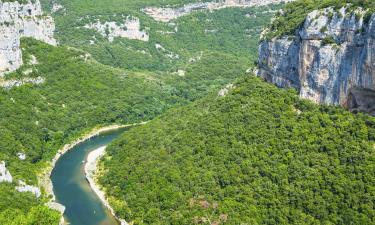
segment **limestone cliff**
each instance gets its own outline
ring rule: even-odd
[[[4,75],[7,72],[14,71],[22,65],[22,53],[20,47],[20,37],[31,37],[43,41],[52,45],[56,45],[56,41],[53,36],[55,25],[52,17],[43,14],[39,0],[29,1],[25,4],[21,4],[16,1],[14,2],[3,2],[0,0],[0,77]]]
[[[142,11],[156,20],[156,21],[167,22],[189,14],[193,12],[205,10],[216,10],[225,8],[242,7],[242,8],[249,7],[262,6],[272,4],[276,4],[289,2],[295,0],[215,0],[211,1],[206,1],[194,3],[187,4],[180,7],[175,8],[169,7],[162,8],[154,7],[148,7],[142,10]]]
[[[360,9],[349,13],[344,7],[337,11],[331,8],[310,12],[303,25],[296,32],[294,36],[276,38],[262,41],[259,47],[259,70],[258,75],[281,87],[295,87],[302,98],[306,98],[318,103],[339,104],[355,111],[365,111],[375,116],[375,14],[368,20],[364,20],[365,11]]]

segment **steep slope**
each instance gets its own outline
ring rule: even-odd
[[[305,100],[300,100],[292,90],[279,89],[254,77],[247,77],[233,84],[227,95],[215,93],[188,106],[172,110],[143,126],[135,128],[123,135],[122,138],[108,147],[108,157],[103,161],[100,182],[106,189],[110,200],[116,211],[129,222],[136,224],[345,224],[374,224],[374,167],[375,121],[372,117],[360,114],[355,116],[341,108],[315,105]]]
[[[324,1],[324,3],[318,3],[298,1],[289,5],[285,10],[284,14],[279,15],[264,35],[266,39],[259,44],[259,75],[268,81],[276,84],[281,87],[293,87],[298,89],[301,97],[306,98],[318,103],[337,104],[347,107],[353,111],[362,111],[375,115],[375,14],[371,14],[375,9],[375,3],[371,1],[347,1],[351,4],[340,3],[336,1]],[[300,8],[310,10],[304,21],[299,25],[297,21],[299,16],[295,15]],[[317,8],[327,7],[323,9],[314,9],[313,5]],[[298,17],[293,19],[290,14]],[[292,26],[295,22],[297,27]]]
[[[44,41],[52,45],[56,45],[56,41],[53,36],[55,29],[55,25],[52,17],[45,15],[42,10],[39,0],[32,1],[30,0],[24,1],[0,1],[0,78],[7,72],[11,72],[19,68],[22,64],[22,52],[20,48],[20,39],[23,37],[32,37],[38,40]]]

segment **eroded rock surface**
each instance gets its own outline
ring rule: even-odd
[[[6,167],[5,162],[3,161],[1,162],[0,163],[0,183],[3,182],[5,182],[12,183],[13,179],[10,173]]]
[[[42,77],[31,78],[25,77],[27,78],[17,79],[5,80],[1,80],[1,77],[0,80],[0,88],[9,89],[16,87],[18,87],[26,84],[30,84],[37,85],[41,84],[45,82],[45,79]]]
[[[148,42],[147,41],[149,40],[149,36],[147,32],[143,30],[141,30],[140,22],[138,18],[134,17],[127,17],[123,24],[120,25],[113,21],[107,21],[103,23],[102,22],[98,20],[94,23],[91,23],[84,26],[85,28],[90,29],[96,30],[98,32],[104,37],[109,38],[107,39],[111,42],[113,41],[115,37],[122,37],[130,39],[134,39],[144,41]]]
[[[188,4],[178,8],[166,7],[167,8],[148,7],[142,10],[145,13],[150,16],[157,21],[168,22],[179,17],[189,14],[196,11],[209,10],[216,10],[231,7],[248,7],[261,6],[271,4],[277,4],[277,3],[293,1],[294,0],[219,0],[221,1],[204,2]]]
[[[41,192],[39,188],[34,186],[28,185],[23,181],[21,180],[19,180],[19,184],[20,185],[16,186],[16,190],[20,192],[30,192],[34,194],[35,196],[39,198],[41,196]]]
[[[366,111],[375,116],[375,19],[375,14],[368,21],[364,22],[363,16],[365,12],[359,9],[349,14],[344,7],[338,11],[329,8],[324,10],[311,12],[307,17],[303,26],[296,32],[296,36],[276,38],[272,40],[262,41],[259,47],[259,70],[258,75],[280,87],[293,87],[299,90],[300,96],[318,103],[339,104],[356,111]]]
[[[55,25],[52,17],[43,14],[39,0],[29,1],[25,4],[20,4],[17,2],[0,2],[0,76],[3,76],[7,72],[13,71],[19,68],[22,64],[22,53],[20,47],[20,37],[31,37],[43,41],[52,45],[57,45],[56,41],[53,36]]]

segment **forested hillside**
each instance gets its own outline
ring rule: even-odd
[[[361,114],[354,115],[341,108],[328,106],[319,106],[298,98],[294,91],[280,89],[257,78],[249,76],[234,84],[235,88],[224,97],[220,97],[215,93],[188,106],[171,110],[144,126],[135,128],[125,134],[108,148],[108,156],[103,162],[100,182],[106,189],[112,204],[120,215],[128,221],[137,224],[346,224],[371,224],[375,223],[374,204],[374,166],[375,118]]]
[[[319,106],[299,99],[294,90],[281,90],[249,74],[256,58],[260,33],[283,4],[249,8],[228,8],[219,10],[194,12],[169,22],[156,21],[141,10],[147,7],[176,7],[184,4],[203,1],[193,0],[41,0],[45,12],[52,15],[56,24],[55,37],[60,46],[56,47],[28,38],[21,40],[23,64],[19,69],[0,78],[0,158],[3,174],[9,172],[13,178],[12,182],[0,182],[0,225],[45,225],[58,224],[60,214],[44,205],[51,198],[42,191],[40,198],[29,192],[18,192],[15,188],[21,180],[38,188],[38,177],[61,147],[94,128],[115,124],[128,124],[152,120],[148,125],[132,129],[108,148],[108,157],[102,160],[100,182],[106,190],[111,204],[120,217],[136,224],[365,224],[375,224],[374,201],[374,163],[375,119],[364,114],[354,115],[339,107]],[[269,27],[268,38],[287,34],[301,24],[305,15],[313,9],[349,3],[374,10],[373,2],[368,0],[352,1],[327,0],[322,2],[301,0],[288,6]],[[122,26],[128,22],[146,34],[135,39],[111,35],[110,25],[120,33],[125,33],[129,27]],[[26,3],[26,0],[5,0],[12,2]],[[230,84],[241,76],[232,89]],[[226,84],[228,89],[217,94]]]
[[[31,185],[37,185],[37,176],[56,153],[59,148],[80,136],[84,132],[90,130],[94,127],[112,124],[126,124],[150,120],[174,105],[181,105],[200,97],[234,79],[236,75],[247,68],[238,66],[239,61],[229,55],[223,54],[219,55],[228,62],[225,67],[219,70],[221,63],[210,58],[210,52],[204,59],[187,67],[185,77],[180,77],[176,75],[162,76],[156,73],[147,72],[131,72],[113,68],[97,63],[89,54],[77,49],[69,49],[65,47],[55,47],[30,39],[22,40],[24,62],[28,62],[33,58],[37,59],[37,64],[26,64],[16,72],[8,75],[6,80],[21,79],[26,76],[23,71],[33,70],[27,77],[33,78],[42,77],[46,80],[40,85],[27,84],[9,89],[0,89],[0,128],[1,148],[0,154],[15,181],[20,179]],[[9,197],[1,199],[0,206],[0,212],[8,209],[20,209],[25,213],[29,211],[30,207],[44,201],[34,197],[30,194],[27,198],[21,198],[19,193],[14,190],[15,183],[11,185],[5,184],[0,184],[0,195]],[[26,160],[22,161],[17,157],[18,152],[26,155]],[[18,214],[10,214],[7,211],[2,215],[9,219]],[[24,199],[20,202],[14,201],[15,198]]]
[[[79,0],[63,0],[58,2],[63,8],[52,14],[55,19],[57,28],[56,37],[61,44],[80,48],[92,54],[95,59],[104,64],[127,69],[172,72],[185,67],[190,61],[206,51],[215,51],[233,55],[246,61],[248,67],[256,58],[257,44],[262,27],[266,25],[276,10],[280,9],[281,5],[272,5],[263,7],[223,9],[211,12],[197,12],[177,19],[169,23],[157,22],[141,10],[151,6],[180,6],[188,3],[201,1],[184,0],[150,1],[128,0],[83,1]],[[102,23],[109,22],[114,22],[118,25],[123,24],[127,16],[138,18],[140,22],[140,29],[145,31],[149,36],[149,41],[132,40],[116,37],[112,42],[95,30],[85,28],[85,26],[98,20]],[[52,0],[43,0],[45,11],[50,11],[56,2]],[[107,34],[111,32],[107,30]]]

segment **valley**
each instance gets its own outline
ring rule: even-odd
[[[0,80],[0,225],[33,225],[164,224],[373,224],[375,219],[374,209],[375,97],[375,64],[374,49],[375,3],[367,0],[281,1],[236,0],[214,1],[184,0],[0,0]],[[127,124],[143,124],[130,129]]]

